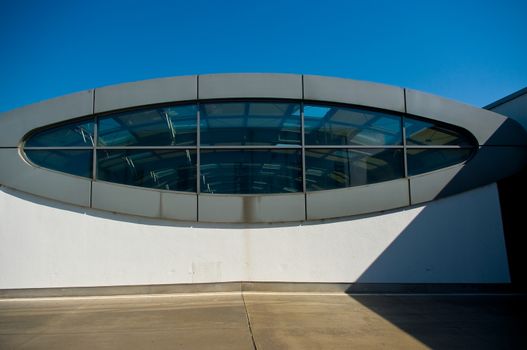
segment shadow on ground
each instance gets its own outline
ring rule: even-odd
[[[365,296],[355,295],[351,297],[431,349],[527,349],[527,343],[525,315],[527,311],[527,299],[525,295],[448,295],[436,296],[427,295],[411,296],[405,295],[395,296],[371,295]]]

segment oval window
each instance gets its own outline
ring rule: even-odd
[[[162,190],[219,194],[264,194],[327,190],[365,185],[426,173],[467,161],[477,148],[473,136],[461,128],[394,112],[374,110],[361,107],[296,101],[250,101],[242,100],[141,108],[129,111],[112,113],[53,126],[30,133],[24,143],[24,151],[28,160],[38,166],[73,175],[121,184]]]

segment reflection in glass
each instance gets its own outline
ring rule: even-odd
[[[300,107],[299,103],[257,102],[225,102],[221,103],[208,103],[200,105],[200,119],[201,145],[278,145],[301,144],[301,130]]]
[[[183,105],[169,107],[137,110],[108,116],[99,118],[98,123],[98,145],[103,146],[184,146],[196,144],[196,131],[197,109],[196,105]]]
[[[304,105],[304,119],[305,139],[306,145],[400,145],[402,141],[401,117],[384,113],[362,109],[354,108],[335,107],[319,105]]]
[[[93,162],[92,157],[92,150],[25,150],[26,155],[30,161],[39,166],[58,171],[74,175],[91,178],[92,176],[92,166]]]
[[[91,121],[82,121],[53,127],[33,134],[25,143],[25,147],[91,147],[94,143],[94,123]]]
[[[416,119],[405,117],[404,121],[407,145],[449,145],[472,146],[473,142],[470,136],[458,128],[452,127],[451,126],[447,127]]]
[[[403,158],[403,149],[306,149],[306,187],[308,191],[324,190],[364,185],[374,183],[396,179],[404,177]]]
[[[192,150],[97,150],[97,179],[134,186],[153,188],[167,190],[194,192],[196,191],[196,152]]]
[[[430,148],[421,148],[417,149],[412,148],[407,149],[407,153],[408,175],[411,176],[443,168],[466,161],[471,155],[473,151],[472,149],[462,148],[442,148],[438,149]]]
[[[298,192],[302,191],[301,150],[287,150],[283,149],[271,150],[201,150],[201,192],[210,193],[254,194]]]

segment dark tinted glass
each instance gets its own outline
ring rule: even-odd
[[[428,172],[463,162],[471,156],[473,150],[464,148],[456,149],[444,149],[425,148],[421,149],[407,149],[407,156],[408,172],[410,176]]]
[[[197,107],[194,105],[172,106],[171,107],[137,110],[99,118],[98,123],[98,144],[102,146],[121,146],[125,145],[134,146],[184,146],[196,144],[196,133]]]
[[[79,147],[83,146],[90,147],[94,145],[94,123],[91,121],[83,121],[81,122],[71,123],[50,128],[33,134],[25,143],[25,147]]]
[[[200,117],[201,145],[270,145],[301,144],[301,132],[300,105],[295,103],[255,102],[227,102],[223,103],[208,103],[200,106]]]
[[[301,150],[279,150],[201,150],[201,191],[208,193],[225,193],[240,194],[302,192],[301,159]]]
[[[374,183],[391,180],[404,177],[403,160],[403,151],[400,149],[362,149],[358,150],[344,149],[306,149],[306,187],[308,191],[324,190],[364,185]]]
[[[97,178],[101,180],[135,186],[168,190],[196,192],[196,152],[192,150],[97,150]]]
[[[473,145],[472,138],[464,131],[454,127],[449,127],[441,125],[437,125],[433,123],[415,119],[405,117],[404,126],[405,124],[406,142],[409,145],[452,145],[469,146]]]
[[[35,164],[42,167],[70,174],[90,178],[92,177],[92,166],[93,162],[91,150],[25,150],[25,153],[29,160]]]
[[[307,145],[400,145],[402,142],[402,136],[401,117],[384,113],[362,109],[337,107],[318,105],[304,105],[304,114],[305,141]]]

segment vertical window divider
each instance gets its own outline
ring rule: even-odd
[[[403,155],[404,173],[404,177],[407,178],[408,178],[407,150],[406,137],[405,121],[405,117],[403,116],[401,119],[402,136],[403,146]]]
[[[302,171],[302,190],[305,194],[307,192],[306,187],[306,178],[305,173],[306,169],[305,162],[305,147],[304,126],[304,104],[302,100],[300,106],[301,128],[301,143]]]
[[[196,193],[196,221],[199,222],[199,204],[201,188],[200,181],[201,183],[200,176],[200,166],[201,162],[200,155],[200,146],[201,142],[200,137],[200,106],[199,93],[200,89],[199,88],[200,77],[199,73],[196,77],[196,134]]]
[[[96,157],[97,137],[98,133],[97,126],[97,117],[95,114],[96,91],[96,90],[96,89],[93,90],[92,105],[92,111],[94,127],[94,132],[92,150],[92,177],[90,182],[90,186],[89,205],[91,209],[93,206],[93,184],[96,178]]]
[[[96,181],[97,169],[97,155],[98,135],[98,118],[96,115],[94,118],[94,138],[93,143],[94,141],[93,148],[93,153],[92,174],[92,181]]]
[[[404,113],[401,119],[401,123],[403,143],[403,155],[404,175],[406,180],[407,178],[408,190],[408,204],[412,206],[411,183],[408,174],[409,174],[408,169],[407,146],[406,130],[405,123],[407,114],[406,95],[406,88],[403,89],[404,107]]]
[[[304,196],[304,207],[305,221],[308,217],[307,206],[307,194],[306,173],[305,140],[304,105],[304,75],[302,75],[302,81],[301,79],[302,87],[302,99],[300,102],[300,106],[301,128],[301,151],[302,173],[302,188]]]
[[[196,181],[197,181],[196,186],[196,193],[199,195],[201,192],[200,166],[201,162],[200,155],[200,146],[201,142],[200,135],[200,104],[198,100],[197,104],[196,115],[197,120],[196,131],[197,132],[196,139],[196,172],[197,176]]]

